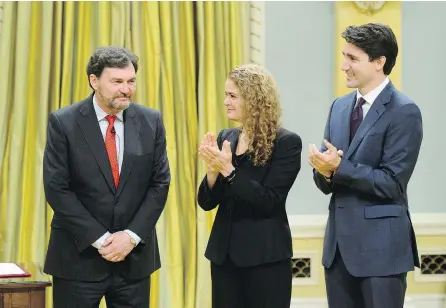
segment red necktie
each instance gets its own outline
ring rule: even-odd
[[[107,153],[112,171],[114,182],[116,188],[118,187],[119,179],[119,166],[118,162],[116,145],[115,136],[116,133],[114,127],[114,123],[116,119],[116,116],[107,115],[106,118],[109,124],[106,132],[105,143]]]

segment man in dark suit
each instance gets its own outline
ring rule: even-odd
[[[319,152],[314,144],[310,144],[309,163],[314,169],[314,180],[318,188],[325,194],[332,194],[329,207],[329,214],[324,241],[323,264],[325,268],[326,286],[329,308],[403,308],[406,287],[406,274],[420,264],[408,207],[407,187],[417,161],[422,141],[422,118],[419,108],[411,99],[395,89],[388,77],[395,63],[398,51],[395,35],[389,27],[381,24],[368,24],[356,27],[350,26],[341,34],[346,41],[343,51],[344,59],[341,69],[346,73],[347,86],[357,90],[335,100],[331,107],[325,130],[323,147]]]
[[[165,206],[170,182],[170,173],[166,150],[165,130],[160,112],[132,103],[132,97],[135,91],[138,58],[127,49],[115,47],[103,47],[97,49],[88,62],[87,74],[94,93],[84,100],[51,113],[49,117],[47,140],[44,157],[43,175],[46,198],[54,211],[54,216],[51,223],[51,232],[44,271],[53,276],[53,295],[54,307],[98,307],[101,299],[105,296],[107,307],[149,307],[150,274],[160,267],[160,261],[155,226]]]

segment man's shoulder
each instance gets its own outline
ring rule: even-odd
[[[419,107],[415,102],[415,101],[410,98],[406,95],[400,91],[396,89],[395,88],[390,102],[391,103],[391,107],[395,113],[397,117],[405,117],[410,116],[421,117],[421,111]]]
[[[133,110],[137,113],[149,118],[155,117],[155,118],[159,117],[161,112],[158,110],[132,102],[130,105]]]
[[[55,115],[59,118],[70,117],[75,113],[79,111],[84,105],[88,103],[91,98],[89,97],[85,99],[72,104],[61,108],[56,110],[52,112],[51,113]]]
[[[333,103],[333,105],[341,105],[348,104],[352,103],[356,96],[357,91],[355,88],[355,90],[348,93],[335,99]]]
[[[411,104],[416,105],[415,101],[403,93],[396,89],[394,89],[394,92],[391,100],[398,105],[402,106]]]

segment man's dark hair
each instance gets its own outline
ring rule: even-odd
[[[369,57],[369,61],[374,61],[383,55],[386,59],[383,69],[385,75],[389,75],[391,72],[395,64],[398,51],[398,46],[396,38],[390,27],[386,25],[377,23],[370,23],[360,26],[348,26],[341,35],[345,39],[347,43],[350,43],[356,46],[365,52]]]
[[[87,66],[87,75],[89,80],[90,74],[93,74],[99,78],[103,72],[104,68],[125,68],[131,63],[137,73],[138,67],[138,57],[126,48],[110,46],[105,47],[100,47],[96,49],[92,56],[91,56]]]

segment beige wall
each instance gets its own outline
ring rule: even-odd
[[[298,238],[293,239],[293,246],[297,257],[300,257],[300,251],[304,251],[304,256],[309,251],[317,251],[317,258],[313,261],[317,263],[317,271],[318,273],[315,285],[297,285],[293,286],[293,297],[322,298],[326,298],[324,278],[324,271],[321,265],[322,247],[322,238],[308,238],[306,239]],[[421,294],[446,294],[446,279],[443,281],[420,281],[420,279],[415,280],[414,278],[415,272],[408,273],[408,286],[407,293],[408,295]],[[418,245],[421,252],[428,252],[432,250],[439,250],[444,253],[446,253],[446,236],[444,235],[430,236],[418,236]]]
[[[299,134],[303,141],[305,155],[310,142],[318,144],[322,141],[323,132],[329,108],[335,97],[335,77],[341,69],[335,65],[335,58],[341,54],[340,50],[335,50],[336,40],[340,35],[335,29],[336,22],[335,9],[336,2],[314,1],[267,1],[265,5],[263,19],[256,15],[256,22],[265,24],[255,29],[264,29],[263,41],[264,52],[256,52],[264,55],[264,63],[277,79],[283,110],[283,120],[285,127]],[[437,213],[446,212],[442,187],[442,178],[446,171],[446,164],[437,163],[437,154],[446,151],[446,142],[441,142],[444,138],[443,118],[446,113],[446,106],[442,91],[436,90],[446,85],[446,56],[446,20],[443,15],[446,10],[446,2],[411,2],[401,2],[400,6],[386,4],[381,10],[391,10],[398,15],[400,37],[399,69],[401,78],[397,78],[403,92],[414,100],[420,107],[423,117],[424,137],[420,156],[408,189],[409,203],[412,213]],[[325,214],[329,198],[320,193],[312,182],[310,168],[303,157],[301,171],[289,195],[287,209],[289,214]],[[373,15],[362,20],[373,21]],[[355,11],[352,3],[350,10]]]
[[[276,78],[281,96],[285,127],[299,134],[303,141],[302,169],[289,196],[287,208],[294,235],[293,246],[297,258],[312,258],[314,277],[304,280],[300,279],[292,289],[296,307],[326,307],[324,277],[321,263],[323,233],[329,198],[318,191],[311,178],[311,171],[305,159],[308,142],[320,142],[329,107],[335,97],[335,75],[338,69],[335,64],[335,57],[340,51],[335,50],[335,38],[341,33],[335,33],[336,13],[334,2],[323,2],[295,1],[291,2],[264,2],[263,13],[255,15],[256,29],[264,29],[264,33],[256,33],[264,42],[257,45],[256,55],[262,55],[266,66]],[[401,90],[415,100],[421,109],[424,121],[424,138],[420,157],[409,187],[409,204],[417,236],[420,254],[446,255],[446,211],[441,176],[446,173],[446,165],[437,163],[436,157],[445,150],[442,119],[446,113],[446,107],[441,91],[434,90],[445,86],[446,80],[444,72],[446,65],[446,21],[443,17],[446,6],[446,2],[401,2],[401,5],[386,6],[394,14],[399,14],[397,28],[400,36],[400,48]],[[421,275],[418,270],[408,274],[408,285],[405,308],[446,308],[446,275]],[[363,20],[373,21],[373,14]],[[318,299],[312,302],[305,299]]]

